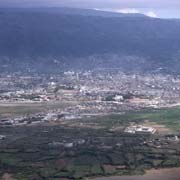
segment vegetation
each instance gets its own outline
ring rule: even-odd
[[[104,68],[118,68],[127,72],[134,71],[140,72],[156,70],[160,67],[166,72],[175,73],[179,74],[179,52],[180,22],[176,20],[165,20],[150,18],[144,16],[115,14],[107,13],[105,16],[94,11],[89,12],[84,10],[83,15],[76,9],[42,9],[29,9],[25,11],[21,9],[0,9],[0,34],[1,39],[0,44],[1,72],[12,72],[21,70],[23,72],[36,72],[43,73],[49,72],[53,73],[62,71],[66,69],[81,69]],[[94,15],[89,16],[90,13]]]
[[[93,122],[104,126],[108,128],[115,126],[123,126],[128,125],[133,122],[134,123],[140,124],[144,122],[146,120],[150,120],[148,121],[154,122],[161,125],[165,125],[166,127],[176,131],[180,131],[180,107],[175,107],[171,108],[153,109],[149,109],[138,111],[128,112],[124,114],[115,114],[101,117],[95,118],[89,120],[85,120],[85,122]]]
[[[169,109],[151,109],[135,112],[131,112],[119,115],[112,115],[80,120],[76,120],[85,123],[90,123],[104,127],[99,129],[75,127],[71,127],[59,125],[54,126],[42,125],[44,126],[10,127],[2,128],[1,130],[3,134],[11,133],[13,139],[9,139],[0,141],[3,145],[0,151],[0,160],[1,172],[9,172],[14,175],[14,179],[21,180],[26,179],[30,180],[35,179],[53,179],[61,178],[74,179],[78,180],[87,177],[118,175],[130,175],[143,174],[145,170],[155,168],[176,167],[180,166],[180,150],[180,144],[172,140],[167,139],[175,136],[171,135],[167,136],[157,135],[150,136],[144,135],[133,135],[124,133],[121,131],[109,131],[114,127],[124,127],[133,122],[140,124],[147,120],[160,124],[163,124],[177,132],[179,130],[180,122],[179,123],[180,107]],[[65,142],[70,142],[74,144],[74,146],[68,148],[62,145]],[[81,145],[77,143],[76,139],[84,139],[85,143]],[[61,142],[58,144],[53,142]]]
[[[9,102],[11,103],[6,103],[0,104],[0,116],[15,116],[28,115],[36,113],[45,112],[49,110],[58,109],[60,109],[76,103],[77,102],[46,102],[40,103],[42,102],[30,103],[18,102],[13,103]]]

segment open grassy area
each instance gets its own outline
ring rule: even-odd
[[[173,108],[153,109],[148,109],[140,111],[134,112],[129,112],[121,115],[117,114],[116,116],[116,114],[105,116],[93,118],[85,122],[93,122],[104,126],[108,128],[121,126],[125,126],[132,122],[139,124],[144,122],[146,120],[157,123],[158,124],[163,125],[168,128],[175,131],[180,131],[180,107],[173,107]]]
[[[156,124],[161,124],[166,126],[166,127],[176,131],[180,131],[180,107],[175,107],[173,108],[168,108],[156,110],[148,110],[140,112],[134,113],[127,115],[128,119],[132,119],[147,120],[154,122],[158,123]]]
[[[40,102],[34,103],[28,102],[30,103],[25,102],[15,103],[1,103],[0,106],[0,114],[2,117],[5,116],[12,116],[27,115],[41,112],[45,112],[49,110],[65,108],[65,107],[76,104],[76,102],[64,102],[59,101],[55,102]]]

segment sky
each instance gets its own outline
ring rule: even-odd
[[[0,0],[0,7],[53,7],[69,7],[84,8],[100,10],[112,11],[116,12],[125,13],[142,13],[149,16],[153,17],[166,18],[180,18],[180,0]]]

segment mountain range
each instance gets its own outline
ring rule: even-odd
[[[179,74],[180,64],[180,20],[176,19],[167,19],[151,18],[141,14],[124,14],[85,9],[63,8],[0,8],[0,72],[19,72],[57,73],[66,70],[112,69],[115,68],[127,72],[158,72]]]

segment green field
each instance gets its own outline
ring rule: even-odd
[[[159,124],[165,125],[166,127],[176,131],[180,131],[180,107],[172,107],[174,108],[153,109],[148,109],[139,111],[131,112],[125,112],[127,113],[121,115],[119,114],[108,115],[99,117],[93,117],[87,120],[87,119],[81,120],[87,123],[95,123],[99,125],[103,126],[107,128],[110,128],[114,126],[125,126],[129,124],[131,122],[140,123],[144,121],[144,120],[148,120],[156,123]],[[12,117],[17,116],[34,114],[35,113],[46,112],[50,110],[61,109],[66,108],[64,107],[72,106],[77,104],[77,102],[63,102],[59,101],[57,102],[48,102],[26,103],[8,103],[0,104],[0,115],[1,117],[8,116]]]
[[[145,121],[146,120],[150,120],[148,121],[154,122],[161,125],[165,125],[166,127],[176,131],[180,131],[180,107],[176,107],[172,108],[154,109],[149,109],[133,112],[128,112],[124,114],[120,115],[118,114],[117,116],[116,114],[105,116],[93,118],[87,121],[92,122],[93,122],[104,126],[108,128],[110,128],[114,126],[125,126],[132,122],[139,123],[141,123]]]
[[[153,168],[163,168],[180,167],[180,145],[178,142],[167,140],[166,133],[165,136],[157,134],[152,136],[133,134],[129,134],[116,131],[108,131],[113,127],[120,127],[124,128],[132,122],[139,124],[143,123],[146,120],[165,126],[177,132],[180,128],[180,107],[174,107],[176,108],[153,109],[149,109],[133,112],[128,112],[124,114],[118,114],[94,117],[77,120],[67,121],[71,124],[73,123],[94,124],[94,127],[98,126],[103,128],[98,129],[92,128],[66,126],[56,124],[49,126],[49,124],[36,126],[1,127],[1,133],[9,135],[7,139],[0,142],[2,146],[0,153],[0,160],[1,170],[3,173],[10,172],[15,180],[53,179],[59,179],[76,180],[85,179],[91,177],[118,175],[140,175],[144,173],[144,171]],[[7,108],[6,112],[13,108],[15,112],[13,113],[27,113],[27,108],[32,107],[38,110],[45,110],[49,108],[58,108],[66,106],[68,104],[51,104],[34,104],[34,106],[27,105],[18,107],[14,105]],[[73,142],[74,146],[71,148],[67,148],[60,145],[53,145],[53,142]],[[78,139],[84,139],[85,143],[80,145],[76,143]],[[159,149],[159,142],[161,146]],[[122,165],[125,167],[121,169]],[[171,138],[172,134],[169,135]]]

